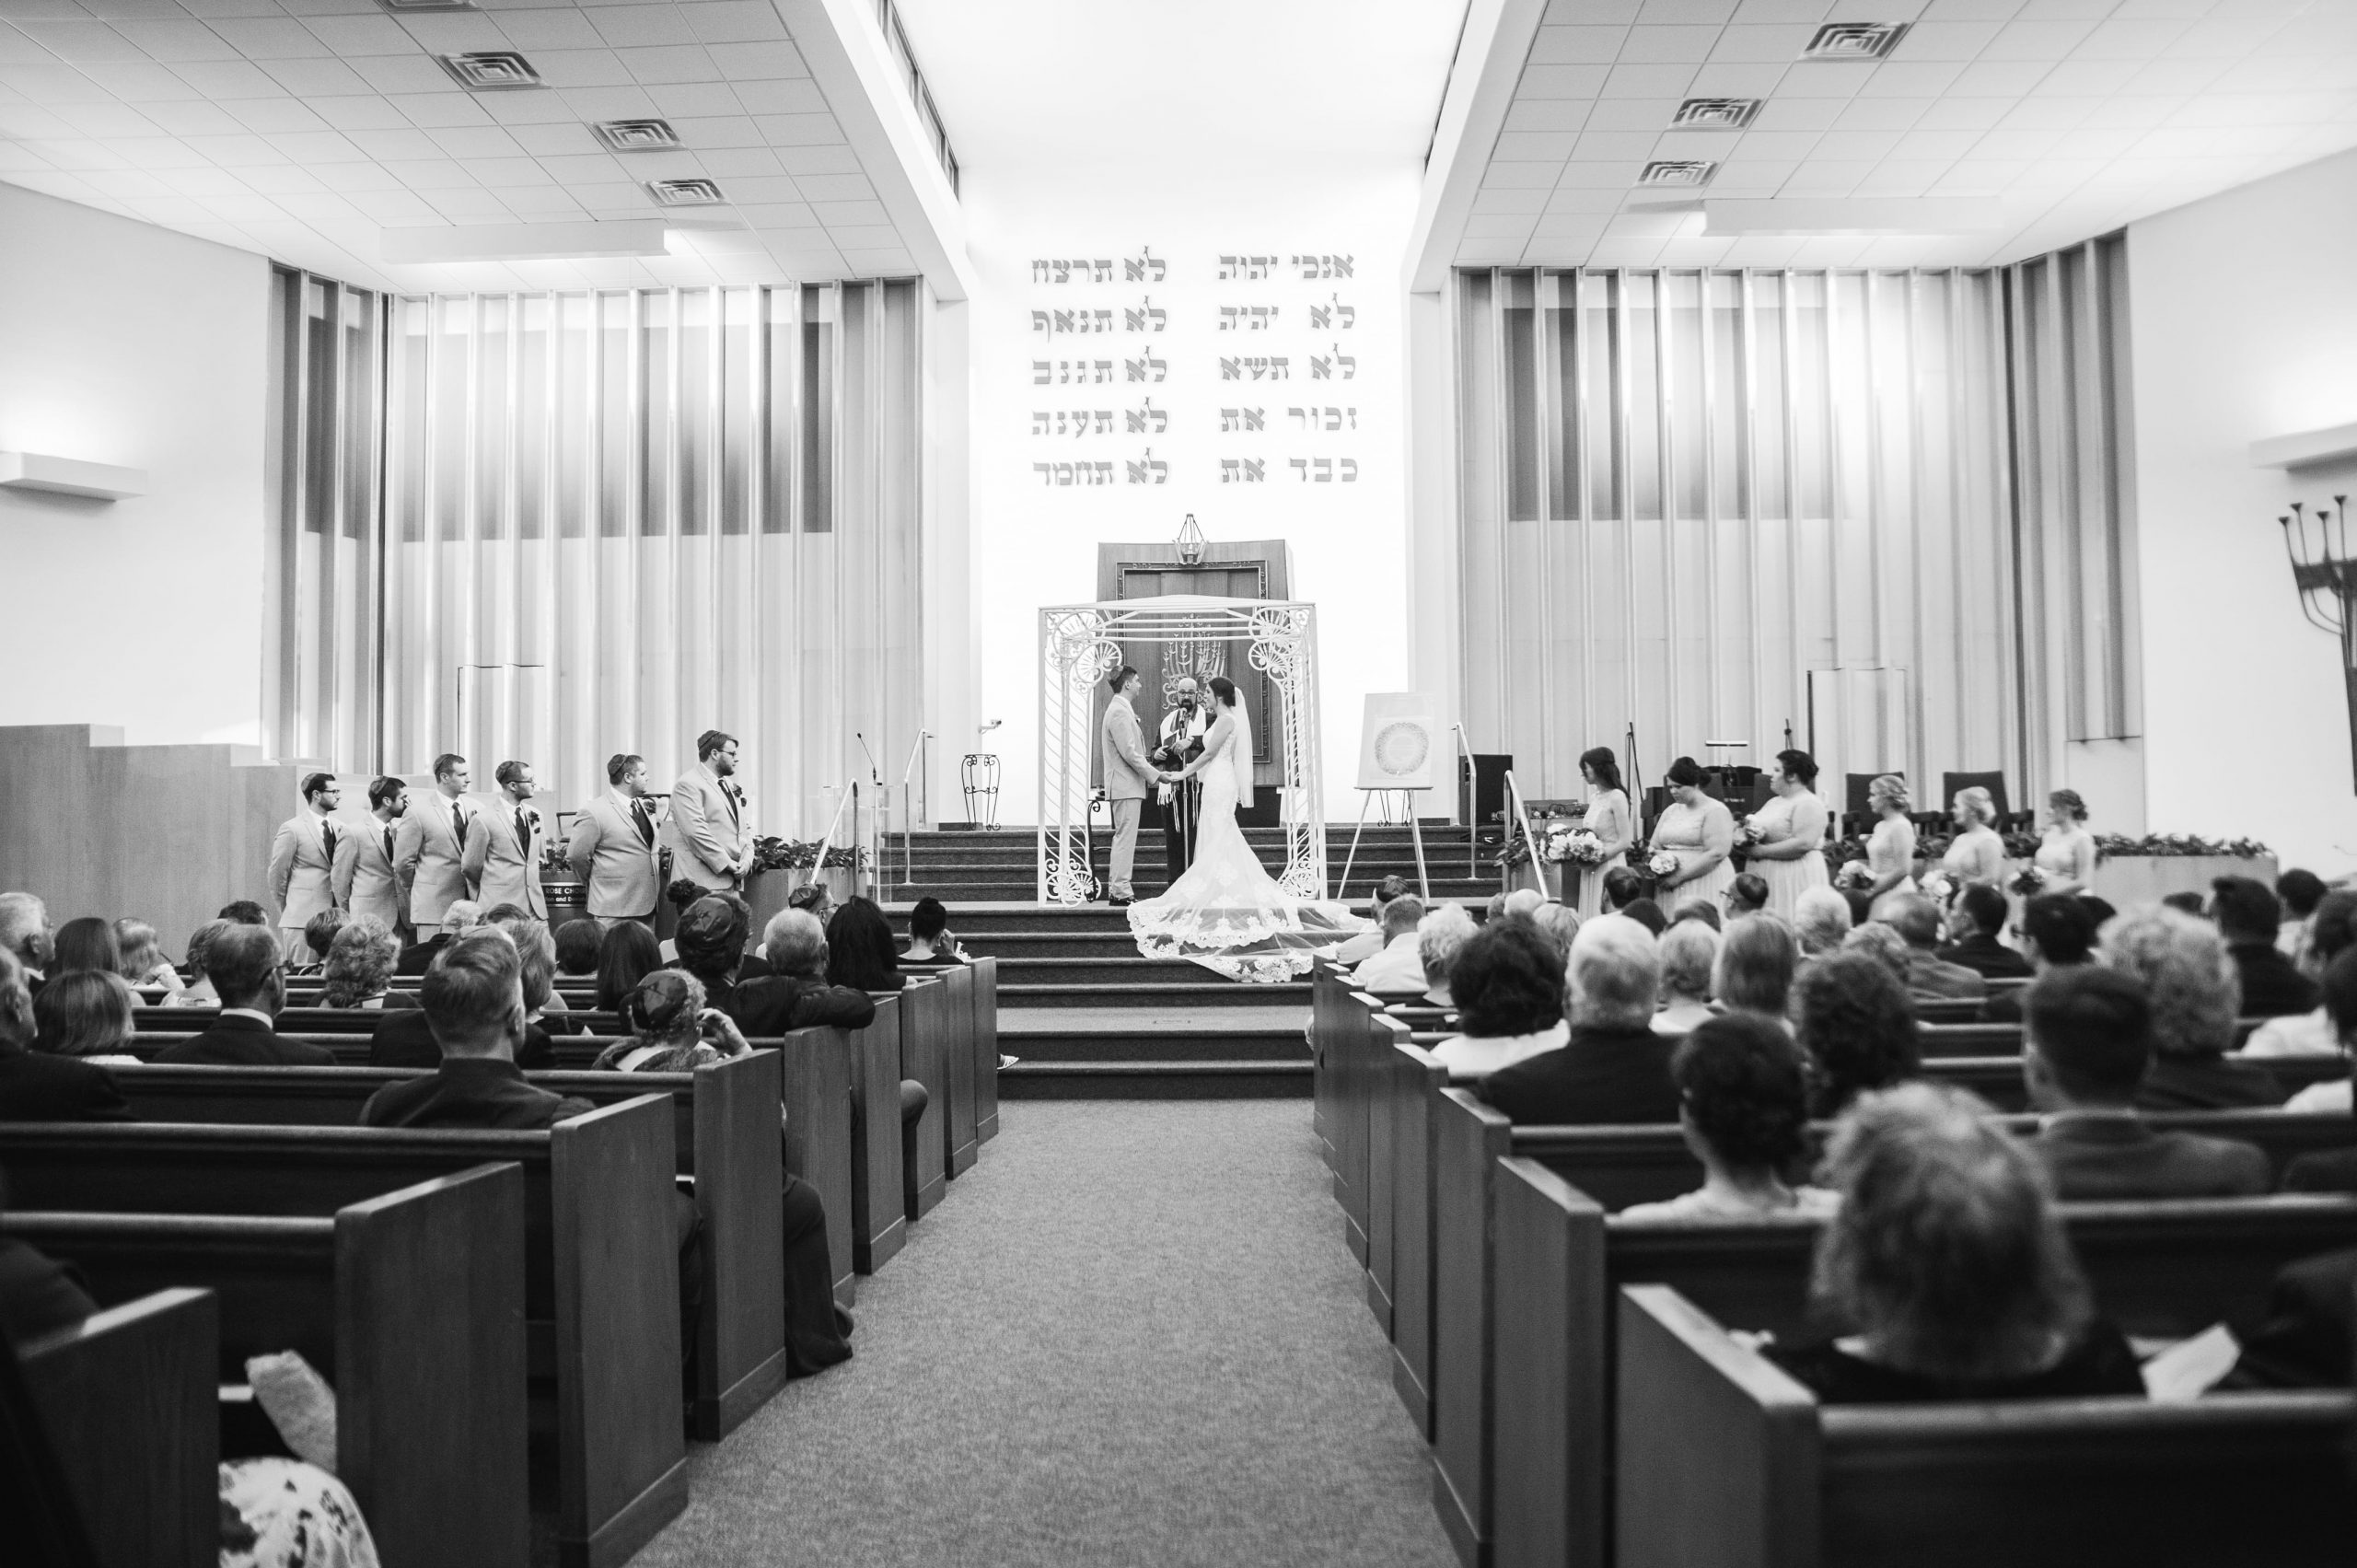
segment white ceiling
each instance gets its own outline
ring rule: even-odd
[[[0,0],[0,180],[269,255],[358,284],[408,289],[700,285],[913,273],[911,252],[771,0],[656,0],[599,5],[482,0],[482,10],[392,16],[369,0]],[[389,265],[377,259],[380,228],[656,218],[673,222],[672,255],[640,260]],[[435,54],[515,49],[539,71],[548,89],[471,94],[452,81]],[[669,120],[687,150],[615,155],[603,149],[586,122],[650,115]],[[657,208],[642,182],[693,175],[717,180],[729,206]]]
[[[1455,253],[1460,263],[1622,266],[1962,265],[2031,255],[2357,145],[2357,0],[1552,0],[1537,32]],[[1980,198],[2003,201],[2003,227],[1968,237],[1710,237],[1702,233],[1701,198]],[[1796,56],[1825,21],[1912,22],[1892,54],[1880,64],[1802,62]],[[1752,125],[1739,132],[1666,131],[1680,99],[1704,95],[1765,99]],[[1653,158],[1717,159],[1717,174],[1701,192],[1635,187],[1640,168]]]

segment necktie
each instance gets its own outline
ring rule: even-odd
[[[650,808],[647,800],[641,798],[632,802],[632,811],[633,822],[643,843],[651,847],[654,842],[654,833]]]
[[[395,863],[395,830],[389,824],[382,829],[385,857],[389,866]]]
[[[735,788],[724,780],[720,786],[725,798],[727,802],[733,825],[738,821],[738,810]]]
[[[454,835],[459,846],[463,848],[467,828],[466,816],[462,807],[454,802],[453,808]]]
[[[519,848],[528,856],[531,834],[529,819],[526,810],[519,807],[516,814],[516,833]]]
[[[322,819],[322,831],[323,850],[326,858],[331,865],[335,855],[337,841],[335,830],[326,820]]]

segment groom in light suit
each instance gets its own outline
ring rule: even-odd
[[[1133,667],[1122,665],[1111,679],[1112,693],[1101,725],[1104,788],[1113,817],[1114,831],[1109,877],[1109,903],[1113,907],[1126,906],[1134,900],[1132,882],[1136,842],[1142,807],[1157,775],[1143,751],[1139,721],[1132,704],[1139,674]]]

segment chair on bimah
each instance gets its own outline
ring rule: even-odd
[[[1936,807],[1944,816],[1950,811],[1956,794],[1965,789],[1977,786],[1987,790],[1994,805],[1995,819],[1991,825],[2000,832],[2012,830],[2012,809],[2003,771],[1969,772],[1946,772],[1942,774],[1942,796]]]

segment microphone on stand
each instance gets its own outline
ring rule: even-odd
[[[861,732],[854,731],[855,738],[870,763],[872,783],[881,786],[880,771],[872,751],[867,746]]]

